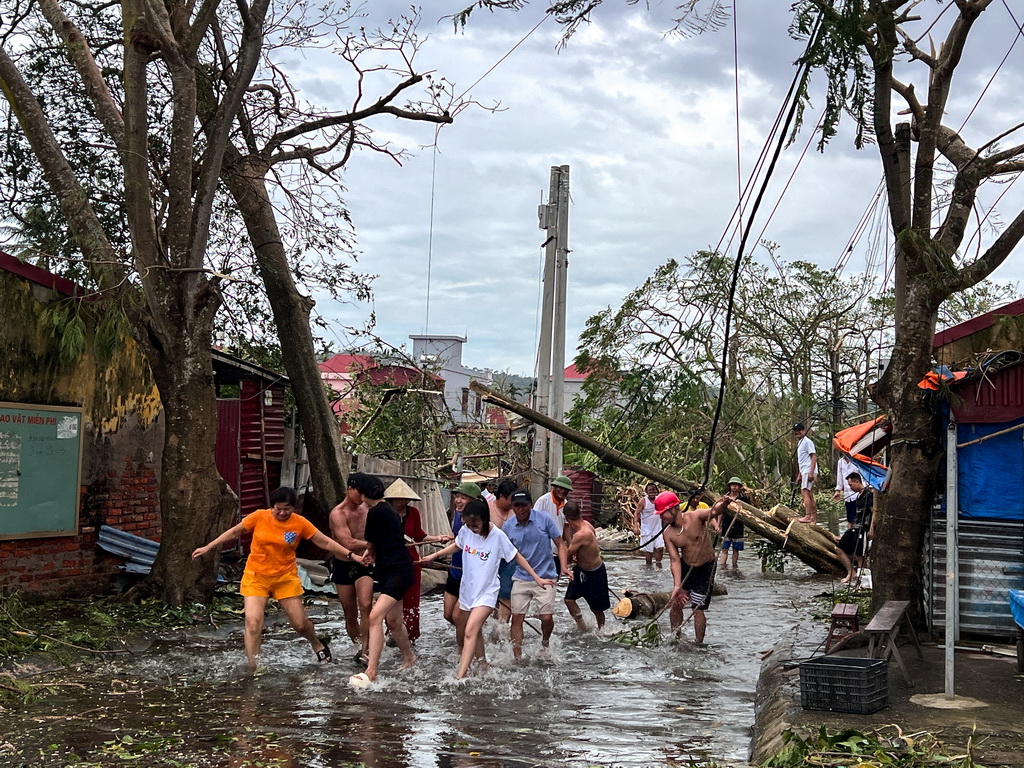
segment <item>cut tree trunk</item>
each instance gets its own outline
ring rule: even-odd
[[[671,592],[642,593],[625,590],[622,599],[612,608],[612,612],[616,617],[623,618],[654,617],[660,614],[668,604],[671,596]],[[717,581],[713,583],[712,592],[713,596],[723,596],[728,594],[727,588]]]
[[[807,524],[783,522],[786,514],[780,510],[777,516],[740,501],[733,501],[729,507],[731,512],[738,517],[757,535],[768,540],[820,573],[840,575],[847,572],[837,557],[834,538],[824,530]],[[686,494],[698,490],[698,484],[678,477],[628,455],[505,396],[474,380],[470,386],[487,402],[500,406],[560,435],[564,438],[593,453],[604,462],[633,472],[652,481]],[[718,499],[719,495],[707,489],[701,489],[702,497],[712,503]]]

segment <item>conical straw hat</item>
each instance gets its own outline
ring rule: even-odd
[[[397,479],[386,489],[384,497],[387,499],[398,499],[421,500],[421,497],[417,495],[405,481],[401,479]]]

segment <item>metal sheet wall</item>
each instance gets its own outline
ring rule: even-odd
[[[284,439],[285,417],[283,388],[272,386],[257,380],[241,380],[240,385],[240,407],[241,411],[239,428],[240,478],[238,494],[240,498],[240,514],[244,516],[258,509],[266,507],[269,501],[269,493],[279,487],[284,453]]]
[[[1018,522],[968,520],[961,518],[958,525],[960,584],[959,606],[961,634],[1011,639],[1016,633],[1008,602],[1009,589],[1024,589],[1024,523]],[[926,612],[932,632],[941,632],[944,628],[945,617],[946,539],[944,513],[935,509],[926,545],[925,560],[925,590]]]
[[[232,490],[237,494],[239,490],[239,424],[241,412],[240,403],[237,399],[217,399],[217,432],[215,448],[215,463],[221,476]]]

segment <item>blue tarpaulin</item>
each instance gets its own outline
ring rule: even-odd
[[[1011,610],[1015,623],[1024,631],[1024,591],[1020,590],[1010,590],[1009,595]]]
[[[960,448],[958,452],[958,500],[962,517],[978,519],[1009,520],[1024,520],[1024,495],[1019,491],[1024,485],[1024,430],[1015,430],[979,443]],[[1006,429],[1024,423],[1024,419],[1000,424],[962,424],[958,426],[958,443],[962,444]]]

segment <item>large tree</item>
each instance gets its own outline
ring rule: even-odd
[[[890,362],[877,387],[877,399],[893,422],[890,462],[893,478],[876,524],[875,600],[908,599],[917,604],[923,592],[921,555],[936,489],[937,465],[944,452],[934,402],[917,384],[933,365],[932,344],[939,309],[945,300],[980,283],[1008,258],[1024,235],[1024,210],[1016,212],[998,235],[972,254],[963,250],[965,235],[970,234],[982,184],[1024,171],[1024,144],[998,145],[1022,126],[1006,124],[1004,131],[975,141],[973,147],[947,123],[953,80],[973,30],[992,4],[991,0],[954,0],[955,14],[941,27],[937,9],[925,19],[915,15],[923,6],[910,0],[869,1],[805,0],[796,6],[796,27],[808,35],[806,58],[829,75],[829,98],[824,125],[834,125],[843,111],[853,115],[875,141],[884,174],[890,221],[906,271],[906,295],[895,318],[895,338]],[[915,147],[912,186],[906,196],[894,128],[894,95],[910,114]],[[936,53],[928,53],[916,46],[914,33],[940,34],[946,31]],[[897,77],[897,63],[917,65],[917,71],[905,65],[906,75],[919,79],[921,97],[912,83]],[[939,184],[945,175],[951,194],[942,197]],[[996,14],[989,14],[988,23],[999,24]]]
[[[194,566],[189,553],[225,527],[236,501],[214,467],[215,405],[210,351],[216,314],[224,302],[227,268],[210,243],[221,215],[221,242],[229,241],[232,217],[221,182],[247,181],[252,191],[274,166],[291,162],[322,163],[329,150],[342,149],[323,169],[328,175],[341,166],[354,146],[368,143],[357,121],[374,114],[400,115],[394,101],[422,77],[412,71],[410,50],[388,44],[404,70],[377,63],[370,67],[397,74],[398,84],[378,98],[337,114],[292,108],[298,96],[267,98],[280,122],[266,144],[247,143],[254,115],[268,112],[255,103],[261,94],[274,93],[279,64],[266,56],[270,47],[300,47],[311,38],[310,27],[294,23],[296,8],[281,9],[285,16],[271,24],[267,0],[223,4],[216,0],[195,3],[128,0],[118,6],[43,0],[37,3],[7,3],[0,27],[0,88],[22,132],[15,137],[27,146],[22,184],[27,186],[36,167],[77,252],[77,264],[92,288],[129,320],[133,335],[147,359],[162,400],[165,435],[161,468],[162,546],[148,584],[170,603],[205,599],[213,587],[214,569]],[[272,199],[247,200],[245,223],[265,277],[276,279],[275,312],[296,362],[294,367],[321,437],[335,424],[322,392],[307,383],[315,366],[308,326],[309,303],[294,290],[284,245],[262,239],[288,240],[267,218]],[[322,484],[335,499],[341,470],[334,447],[320,445]],[[410,114],[431,111],[430,120],[449,121],[430,90],[424,108],[401,104]],[[239,173],[241,159],[264,156],[257,179]],[[56,87],[45,87],[51,70],[64,77]],[[336,139],[321,143],[336,125],[345,131]],[[304,250],[294,233],[290,252]],[[356,73],[361,95],[364,79]]]
[[[924,4],[919,0],[795,0],[793,32],[808,43],[798,64],[807,68],[798,92],[806,104],[811,80],[820,73],[826,80],[825,112],[821,122],[822,146],[835,135],[844,114],[853,119],[858,148],[874,143],[882,167],[891,229],[897,241],[906,285],[899,298],[891,360],[877,387],[877,399],[893,422],[891,457],[893,479],[877,521],[874,600],[909,599],[917,606],[923,593],[921,555],[936,489],[937,465],[944,451],[934,401],[916,385],[932,366],[932,341],[942,303],[985,279],[1010,256],[1024,235],[1024,210],[1014,212],[995,237],[987,229],[976,233],[981,246],[971,253],[963,249],[985,183],[1007,179],[1024,170],[1024,144],[1003,143],[1024,126],[1010,117],[1003,128],[967,143],[949,111],[954,78],[978,23],[1018,25],[1010,16],[1001,18],[991,10],[1009,9],[990,0],[952,0],[952,4]],[[677,27],[699,32],[718,26],[729,16],[724,0],[688,0],[678,3]],[[570,35],[596,11],[604,0],[558,0],[547,7]],[[912,183],[905,184],[894,126],[898,109],[910,115],[914,146]],[[475,8],[520,8],[528,0],[477,0],[454,17],[462,25]],[[925,51],[917,41],[940,36],[939,48]],[[992,50],[990,60],[996,69],[1001,51]]]

